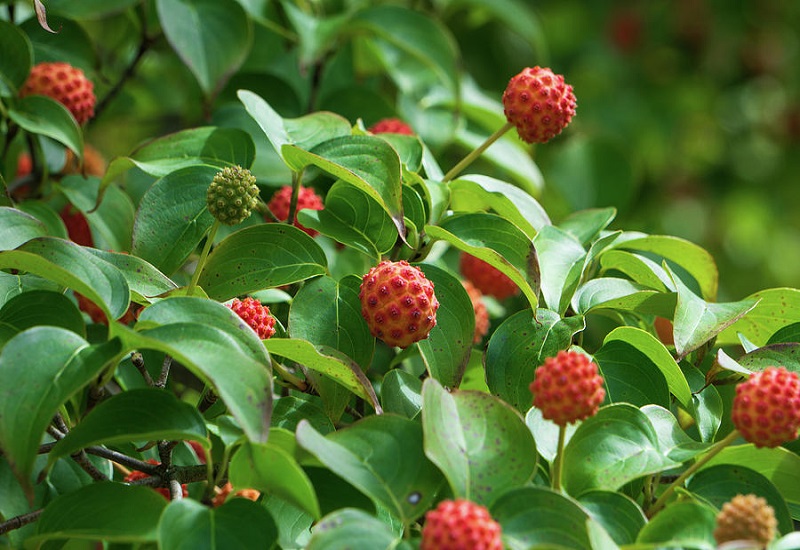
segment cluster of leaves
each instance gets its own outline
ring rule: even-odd
[[[732,390],[745,375],[775,363],[799,372],[800,290],[768,288],[738,302],[717,303],[718,270],[705,249],[679,238],[612,229],[614,208],[581,210],[555,223],[536,198],[543,180],[527,149],[510,133],[490,148],[474,173],[445,179],[453,146],[472,147],[505,122],[500,105],[458,72],[459,53],[443,19],[462,4],[476,4],[517,27],[531,18],[521,2],[435,2],[430,12],[359,2],[330,3],[326,18],[290,3],[185,0],[69,2],[44,2],[66,39],[45,33],[34,16],[20,25],[0,20],[0,93],[6,167],[0,180],[0,506],[8,543],[61,547],[68,538],[139,545],[310,548],[414,548],[424,514],[442,498],[462,497],[488,506],[509,548],[712,548],[715,512],[736,493],[758,493],[774,508],[782,537],[773,548],[796,547],[792,521],[800,518],[799,443],[761,450],[740,440],[716,456],[658,514],[647,513],[670,480],[730,433]],[[92,46],[83,18],[137,20],[143,53],[160,32],[198,82],[211,122],[156,138],[113,160],[100,178],[58,174],[66,148],[81,158],[84,132],[58,103],[39,98],[36,112],[16,94],[34,62],[55,58],[85,63]],[[385,257],[414,261],[434,283],[440,308],[430,337],[405,350],[391,349],[370,336],[357,299],[361,275]],[[592,353],[606,382],[606,401],[597,415],[569,429],[563,456],[563,491],[550,489],[559,429],[532,407],[528,384],[543,359],[570,347]],[[324,198],[324,210],[299,212],[299,223],[320,233],[316,238],[289,224],[269,223],[259,215],[206,239],[214,221],[206,206],[206,188],[222,166],[251,168],[265,199],[278,184],[313,186]],[[490,334],[473,346],[474,314],[456,266],[461,252],[481,258],[515,281],[522,293],[501,303],[487,298],[492,318]],[[253,37],[274,37],[278,27],[296,46],[268,71],[310,71],[294,90],[264,91],[244,68],[259,58]],[[269,305],[278,319],[278,334],[262,342],[224,303],[247,294]],[[57,211],[66,202],[86,215],[96,247],[71,243]],[[34,194],[21,200],[12,197],[16,156],[23,147],[34,157]],[[363,128],[377,114],[402,114],[419,136],[372,135]],[[216,509],[205,505],[224,480],[263,492],[258,502],[233,498]],[[123,473],[156,457],[166,466],[141,483],[122,484]],[[189,498],[167,501],[146,485],[189,483]],[[94,322],[78,308],[75,292],[94,303],[108,322]],[[272,94],[313,106],[298,116],[289,116]],[[659,317],[673,323],[669,338],[655,329]],[[203,244],[214,245],[206,261],[196,262]],[[204,449],[205,465],[187,442]]]

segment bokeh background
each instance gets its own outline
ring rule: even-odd
[[[716,257],[720,271],[720,300],[738,300],[762,288],[800,285],[800,166],[800,1],[770,0],[579,1],[575,0],[435,0],[410,2],[310,1],[304,3],[320,20],[371,4],[394,3],[430,14],[447,28],[458,47],[461,68],[488,97],[499,99],[509,78],[526,66],[545,65],[566,76],[578,98],[578,114],[569,129],[551,143],[531,151],[544,176],[545,186],[540,199],[555,221],[577,209],[613,205],[619,210],[615,228],[681,236],[706,248]],[[264,96],[284,116],[299,116],[315,108],[333,108],[352,120],[356,112],[368,123],[378,115],[402,112],[392,101],[392,83],[373,74],[351,74],[360,87],[354,93],[309,96],[308,85],[328,74],[298,62],[295,32],[279,2],[239,2],[261,6],[263,16],[255,26],[253,47],[245,63],[212,104],[205,100],[194,79],[162,39],[157,38],[118,97],[89,128],[88,139],[110,157],[127,153],[142,140],[179,129],[240,116],[234,107],[236,88],[246,87]],[[135,55],[140,29],[131,13],[121,13],[96,21],[81,21],[83,28],[103,44],[97,59],[110,84]],[[340,62],[347,54],[335,48],[325,54],[325,71]],[[465,150],[444,143],[438,149],[456,160]]]

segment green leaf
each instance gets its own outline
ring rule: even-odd
[[[369,402],[378,412],[380,408],[377,397],[371,384],[358,365],[354,363],[352,359],[332,348],[322,345],[316,346],[310,342],[298,339],[280,338],[271,338],[263,342],[270,353],[292,360],[312,370],[326,375],[348,390]]]
[[[23,129],[35,134],[40,134],[51,138],[68,147],[81,159],[83,155],[83,138],[81,130],[71,113],[60,103],[48,97],[39,95],[31,95],[19,100],[8,111],[9,118]]]
[[[780,329],[770,336],[767,345],[779,343],[789,343],[800,342],[800,323],[794,323]]]
[[[440,304],[436,315],[437,323],[430,332],[428,338],[417,342],[420,353],[430,375],[444,385],[450,387],[457,387],[461,380],[471,352],[474,333],[474,310],[469,297],[460,281],[444,270],[428,264],[419,264],[425,275],[434,285],[435,295]]]
[[[581,210],[573,213],[559,223],[558,226],[561,230],[571,235],[583,245],[587,244],[598,237],[603,230],[615,219],[617,212],[616,208],[612,207]]]
[[[92,177],[86,178],[76,175],[69,175],[62,179],[58,186],[72,204],[76,206],[84,215],[91,229],[95,242],[95,247],[102,249],[110,249],[120,251],[129,251],[131,246],[132,229],[135,215],[135,208],[131,199],[125,192],[116,185],[109,186],[98,205],[99,179]]]
[[[525,416],[525,421],[532,434],[537,444],[537,450],[542,458],[549,463],[552,463],[556,456],[558,451],[559,426],[553,422],[544,418],[541,410],[535,407],[530,407]],[[582,422],[578,421],[573,424],[567,424],[565,428],[565,444],[569,441]]]
[[[572,298],[572,306],[575,311],[584,315],[602,310],[621,311],[629,311],[646,314],[652,314],[661,313],[665,315],[671,315],[674,310],[676,299],[675,294],[656,291],[647,286],[624,279],[609,277],[600,277],[589,280],[578,288]]]
[[[0,252],[0,268],[9,267],[33,273],[63,286],[69,287],[82,294],[98,305],[109,319],[117,319],[126,313],[129,305],[130,290],[122,274],[110,264],[96,257],[86,249],[69,241],[48,237],[41,237],[29,241],[15,250]]]
[[[391,531],[388,525],[375,517],[361,510],[349,508],[342,508],[326,516],[314,527],[312,535],[305,550],[391,550],[397,547],[397,538]]]
[[[442,483],[441,474],[423,452],[423,439],[422,428],[419,423],[394,415],[368,416],[346,428],[323,437],[306,422],[300,422],[297,431],[297,442],[314,455],[330,470],[350,483],[408,525],[430,508]],[[402,457],[402,468],[398,462],[398,457]]]
[[[800,373],[800,343],[793,343],[773,344],[759,348],[738,358],[738,364],[751,372],[760,371],[768,366],[781,365],[794,372]]]
[[[327,346],[338,350],[349,357],[365,371],[369,368],[373,354],[375,341],[361,315],[361,305],[358,295],[361,280],[353,275],[337,280],[327,276],[321,276],[308,281],[297,293],[293,299],[289,315],[287,332],[291,337],[307,341],[318,346]]]
[[[170,440],[207,440],[206,428],[202,417],[195,407],[181,401],[171,393],[157,388],[144,388],[126,391],[116,395],[100,403],[51,450],[48,459],[51,464],[59,458],[70,454],[78,450],[92,445],[122,443],[134,440],[141,441]]]
[[[21,31],[19,27],[7,21],[0,21],[0,51],[4,52],[0,60],[0,97],[15,96],[27,78],[33,62],[33,51],[32,46],[25,33]]]
[[[643,330],[632,327],[619,327],[607,335],[601,349],[595,357],[599,359],[599,355],[612,357],[620,361],[620,357],[602,350],[613,342],[618,341],[634,348],[646,357],[645,362],[649,365],[653,365],[659,369],[667,383],[670,393],[676,397],[678,401],[685,409],[690,410],[692,405],[692,392],[682,372],[665,346],[651,334]],[[634,369],[636,365],[630,364],[627,369]]]
[[[718,271],[713,258],[706,250],[686,240],[676,237],[651,235],[642,237],[618,241],[616,248],[641,251],[653,253],[682,267],[695,279],[701,291],[701,297],[706,300],[714,300],[717,294],[718,282]]]
[[[620,403],[601,408],[596,415],[583,421],[564,449],[564,486],[570,495],[579,495],[590,489],[602,489],[615,491],[628,482],[640,477],[681,465],[666,456],[661,448],[657,433],[645,414],[631,405]]]
[[[317,230],[339,242],[355,248],[376,259],[390,250],[397,240],[397,230],[390,216],[374,198],[359,188],[343,181],[337,181],[325,196],[325,209],[318,211],[306,210],[301,212],[298,219],[305,226]]]
[[[52,205],[38,200],[27,200],[15,205],[17,209],[31,215],[44,224],[50,236],[68,239],[68,235],[64,223],[59,214]]]
[[[268,511],[258,504],[247,499],[235,498],[227,501],[220,507],[211,509],[194,500],[182,499],[172,502],[163,512],[158,529],[159,548],[166,550],[192,548],[273,548],[278,539],[278,529]]]
[[[88,251],[97,257],[109,263],[118,269],[126,280],[132,294],[143,299],[152,298],[177,289],[177,285],[147,261],[129,254],[109,252],[92,248],[87,248]]]
[[[629,497],[621,493],[608,491],[590,491],[581,495],[578,500],[582,508],[588,512],[597,522],[603,526],[617,544],[622,545],[631,544],[635,542],[638,533],[648,521],[638,504]]]
[[[255,146],[252,138],[244,131],[237,128],[220,128],[208,126],[190,129],[167,135],[144,144],[127,157],[118,157],[112,161],[103,179],[103,188],[134,166],[152,176],[163,177],[182,168],[200,165],[214,166],[220,169],[229,165],[238,165],[248,169],[255,159]]]
[[[747,444],[726,448],[702,467],[707,468],[720,464],[736,465],[751,469],[766,477],[780,492],[783,497],[790,506],[800,506],[800,456],[782,447],[757,449],[753,444]]]
[[[264,289],[302,281],[326,272],[327,260],[323,251],[313,239],[295,226],[274,223],[249,226],[230,235],[217,245],[209,256],[198,283],[212,299],[222,300]]]
[[[175,322],[139,332],[135,332],[125,327],[119,329],[128,349],[151,349],[161,351],[171,356],[210,386],[223,401],[232,415],[240,424],[250,441],[261,442],[266,441],[270,422],[272,403],[272,377],[269,363],[257,361],[239,349],[240,344],[227,332],[213,326],[188,322]]]
[[[640,545],[650,543],[654,544],[645,548],[679,547],[687,549],[714,550],[718,547],[713,536],[713,531],[716,525],[716,510],[706,505],[696,502],[686,501],[676,503],[659,512],[640,532],[636,542]]]
[[[583,329],[585,325],[583,317],[579,316],[568,317],[563,319],[552,310],[537,309],[535,322],[531,309],[527,309],[516,313],[508,318],[494,331],[487,346],[485,359],[487,384],[492,393],[521,411],[525,411],[531,406],[532,398],[529,388],[535,368],[543,363],[545,358],[555,356],[558,351],[568,348],[574,335]]]
[[[134,486],[111,482],[100,482],[85,486],[73,492],[60,496],[47,506],[37,522],[37,535],[29,540],[39,542],[63,539],[74,539],[93,540],[104,539],[109,541],[139,543],[156,541],[159,518],[167,503],[162,496],[148,487]],[[66,542],[47,542],[41,547],[47,549],[62,548]]]
[[[157,0],[156,5],[160,22],[167,40],[179,56],[192,72],[206,95],[211,98],[220,91],[228,79],[243,64],[251,46],[253,30],[251,21],[239,3],[232,0]]]
[[[754,300],[745,300],[737,302],[719,303],[709,303],[698,297],[686,286],[680,278],[667,268],[675,285],[677,292],[677,303],[674,318],[674,335],[676,351],[679,359],[698,348],[744,316],[755,307],[758,302]]]
[[[91,347],[81,336],[60,327],[37,326],[24,331],[12,337],[0,351],[0,446],[21,484],[30,497],[33,490],[30,479],[39,445],[46,428],[59,408],[67,399],[94,379],[111,361],[123,352],[117,339]]]
[[[403,218],[401,180],[401,164],[397,153],[385,140],[375,136],[344,136],[331,139],[316,146],[309,152],[296,145],[283,145],[280,152],[288,166],[295,171],[299,171],[311,165],[316,166],[332,176],[354,185],[378,202],[392,220],[400,237],[404,237],[405,233]]]
[[[537,462],[536,446],[532,436],[519,413],[502,401],[485,393],[472,391],[453,391],[449,394],[436,380],[428,379],[423,384],[422,423],[425,435],[425,453],[445,475],[455,497],[468,499],[481,504],[489,504],[500,495],[512,488],[530,481],[535,473]]]
[[[283,428],[293,432],[301,420],[306,420],[318,431],[324,434],[334,431],[334,425],[326,415],[319,403],[319,398],[314,396],[306,396],[302,398],[291,395],[277,398],[274,403],[272,424],[272,428]]]
[[[452,195],[451,207],[455,211],[465,211],[469,212],[482,211],[490,208],[503,217],[516,225],[531,239],[546,225],[551,223],[547,214],[543,208],[532,196],[515,186],[500,180],[480,175],[465,175],[450,183]]]
[[[762,346],[766,344],[772,334],[784,327],[800,322],[800,289],[790,288],[775,288],[757,292],[747,297],[747,300],[756,300],[758,303],[749,313],[722,332],[718,337],[716,342],[718,345],[739,344],[738,334],[740,333],[757,346]]]
[[[27,329],[40,325],[55,326],[69,330],[82,337],[86,336],[85,326],[82,315],[74,303],[67,297],[61,293],[45,290],[30,290],[17,295],[9,299],[0,309],[0,349],[14,335]]]
[[[270,440],[265,444],[244,443],[234,455],[230,465],[230,481],[236,489],[252,488],[281,498],[309,514],[315,519],[319,519],[321,515],[318,500],[311,481],[293,456]]]
[[[538,254],[541,273],[541,290],[543,299],[549,308],[560,313],[564,312],[568,306],[582,274],[586,252],[583,247],[574,237],[554,226],[544,226],[532,241]]]
[[[14,208],[4,207],[0,207],[0,250],[11,250],[32,239],[45,236],[48,234],[47,230],[44,224],[31,215]]]
[[[692,476],[687,486],[687,490],[702,498],[718,509],[738,495],[754,494],[765,499],[773,509],[778,523],[779,532],[785,534],[794,531],[792,519],[787,505],[779,491],[766,477],[747,467],[721,464],[706,468]]]
[[[42,27],[36,17],[32,17],[22,22],[19,26],[28,36],[32,44],[36,63],[51,62],[65,62],[84,71],[90,79],[98,63],[96,50],[88,33],[79,23],[69,18],[77,16],[69,11],[62,14],[67,16],[57,18],[58,32],[54,34]],[[70,6],[70,11],[81,11]],[[48,10],[53,3],[49,0],[48,5]]]
[[[394,413],[412,419],[418,415],[422,408],[422,383],[419,378],[401,369],[391,369],[384,377],[381,384],[381,402],[385,413]]]
[[[511,550],[527,550],[533,548],[550,548],[584,550],[592,547],[587,530],[588,514],[570,498],[546,488],[529,486],[514,488],[500,495],[490,508],[491,516],[501,524],[504,545]]]
[[[48,10],[54,13],[68,14],[72,17],[80,19],[86,18],[91,19],[100,18],[123,10],[138,3],[138,0],[83,0],[78,4],[71,0],[48,0],[47,4]]]
[[[648,405],[641,408],[642,412],[647,416],[658,436],[658,440],[667,457],[671,460],[682,463],[692,459],[710,447],[710,443],[703,443],[696,441],[687,435],[680,426],[676,417],[668,410],[657,405]]]
[[[669,387],[664,372],[660,370],[656,363],[634,345],[627,342],[623,339],[612,339],[604,344],[595,354],[594,358],[600,368],[607,390],[607,401],[614,403],[627,402],[638,407],[651,403],[666,407],[670,406]],[[670,357],[678,376],[682,379],[682,374]]]
[[[423,230],[433,239],[442,239],[462,251],[472,255],[488,263],[502,272],[518,285],[534,309],[538,305],[539,267],[536,251],[530,239],[518,228],[507,220],[497,215],[482,213],[472,213],[448,217],[437,226],[429,225]]]
[[[215,220],[207,209],[206,192],[213,178],[219,170],[211,166],[193,166],[174,171],[160,179],[145,193],[140,202],[133,231],[132,254],[149,262],[168,276],[177,271],[199,244]]]
[[[672,289],[673,285],[669,275],[662,266],[647,257],[618,249],[605,250],[600,257],[601,273],[617,271],[629,277],[632,281],[650,289],[665,292]]]

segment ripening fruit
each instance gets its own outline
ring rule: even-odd
[[[61,210],[59,214],[66,227],[69,239],[78,244],[84,246],[93,247],[94,243],[90,227],[86,218],[82,212],[70,204],[66,204]]]
[[[260,492],[254,489],[243,489],[233,492],[233,488],[231,483],[227,482],[221,489],[219,493],[216,494],[212,500],[212,506],[216,508],[224,504],[227,499],[233,497],[240,497],[248,499],[252,501],[257,501],[261,494]]]
[[[732,408],[732,422],[744,439],[758,447],[775,447],[797,438],[800,427],[800,377],[794,372],[789,371],[784,367],[767,366],[763,371],[751,374],[748,380],[737,386]]]
[[[138,470],[132,470],[123,480],[123,482],[128,483],[138,480],[150,477],[149,475]],[[154,490],[162,495],[169,501],[170,499],[170,493],[168,488],[164,487],[153,487]],[[182,495],[184,498],[188,497],[188,490],[186,484],[181,484]],[[155,465],[161,464],[154,459],[147,459],[146,462]]]
[[[215,175],[207,190],[207,204],[209,212],[219,221],[227,225],[236,225],[247,219],[258,202],[259,189],[256,184],[256,178],[246,169],[239,166],[231,166],[223,169]]]
[[[548,357],[543,364],[536,369],[533,382],[529,385],[533,396],[533,405],[540,409],[544,418],[561,426],[588,418],[596,413],[605,396],[604,381],[598,372],[598,366],[584,354],[573,351],[559,351],[555,357]]]
[[[94,116],[94,109],[96,100],[93,89],[93,83],[87,78],[82,70],[63,62],[41,63],[34,66],[20,92],[20,98],[32,95],[42,95],[47,96],[63,104],[72,114],[79,124],[83,124]]]
[[[473,344],[479,343],[487,333],[489,328],[489,320],[488,311],[482,297],[482,293],[469,281],[461,281],[470,298],[475,315],[475,328],[473,338]]]
[[[575,113],[577,102],[571,86],[566,84],[562,75],[556,75],[550,69],[537,66],[532,68],[526,68],[511,79],[502,97],[506,119],[516,127],[520,138],[527,143],[545,143],[560,133],[570,122]]]
[[[83,166],[79,164],[76,157],[72,151],[67,148],[66,155],[66,160],[61,173],[66,174],[81,174],[89,176],[104,177],[106,170],[106,160],[96,148],[85,142],[83,154]]]
[[[724,504],[716,519],[716,527],[713,534],[718,544],[738,540],[755,541],[765,546],[775,538],[777,530],[777,521],[772,507],[767,504],[766,500],[753,494],[744,495],[738,494],[730,501]]]
[[[519,293],[519,288],[509,277],[491,265],[467,253],[462,253],[460,257],[460,270],[463,276],[471,282],[483,294],[491,296],[501,300]]]
[[[251,297],[247,297],[242,300],[234,298],[231,304],[227,306],[232,310],[253,329],[261,340],[269,339],[275,332],[275,318],[271,315],[269,307],[261,304],[259,301]]]
[[[315,193],[314,189],[301,186],[299,188],[295,216],[293,222],[294,225],[308,234],[313,237],[319,234],[316,230],[308,228],[297,222],[297,212],[304,209],[318,210],[322,210],[324,206],[322,199]],[[292,193],[292,185],[287,185],[278,190],[273,196],[267,205],[269,209],[275,217],[282,222],[287,220],[289,216],[290,204]]]
[[[501,527],[491,516],[485,507],[467,500],[443,500],[436,508],[426,513],[421,542],[420,550],[502,550]]]
[[[664,345],[670,346],[674,346],[674,329],[672,321],[664,317],[656,316],[654,320],[654,328],[659,339]]]
[[[405,348],[416,342],[426,338],[431,330],[436,324],[436,314],[439,304],[434,293],[434,285],[419,268],[412,266],[406,261],[382,261],[363,276],[359,296],[362,308],[361,312],[373,336],[383,340],[387,345]]]
[[[415,135],[413,129],[403,121],[397,118],[385,118],[380,120],[367,129],[368,131],[374,134],[387,133],[394,133],[406,135]]]

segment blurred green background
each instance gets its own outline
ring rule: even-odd
[[[299,61],[297,44],[323,38],[324,24],[302,42],[295,24],[287,18],[287,4],[300,6],[319,24],[349,10],[387,3],[411,7],[443,23],[458,47],[460,67],[488,97],[498,101],[509,78],[526,66],[547,65],[574,86],[579,108],[571,127],[550,143],[531,150],[544,176],[545,187],[540,200],[556,222],[572,210],[613,205],[620,211],[613,228],[677,235],[699,243],[716,257],[720,270],[720,300],[736,300],[763,288],[800,285],[800,219],[795,213],[800,193],[800,2],[773,0],[580,1],[576,0],[444,0],[381,2],[350,0],[283,2],[241,0],[242,6],[258,6],[262,17],[255,19],[253,45],[243,65],[214,101],[205,99],[193,77],[158,33],[152,5],[147,16],[154,43],[118,97],[88,128],[88,140],[110,157],[128,153],[143,139],[206,123],[228,123],[242,114],[234,90],[246,87],[265,97],[284,116],[298,116],[319,107],[336,110],[353,121],[360,115],[367,126],[381,116],[404,113],[395,82],[374,73],[360,73],[352,43],[334,42],[309,65]],[[132,10],[79,22],[97,44],[98,90],[103,94],[135,56],[141,28]],[[463,148],[441,140],[433,145],[446,167],[465,153]],[[357,84],[338,93],[346,76]],[[426,140],[436,138],[417,128]],[[278,171],[272,185],[284,176]]]

